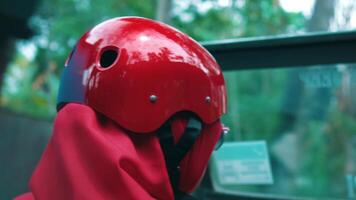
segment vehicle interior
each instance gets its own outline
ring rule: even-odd
[[[351,0],[266,0],[262,1],[246,0],[164,0],[124,1],[108,0],[105,5],[99,0],[92,0],[20,1],[14,6],[11,0],[0,4],[0,21],[7,25],[0,33],[0,46],[3,52],[0,56],[0,199],[11,199],[28,190],[28,181],[48,142],[56,114],[56,97],[62,69],[66,58],[76,41],[84,31],[101,21],[112,17],[134,15],[155,19],[169,24],[186,33],[201,43],[214,57],[222,69],[226,82],[228,101],[228,110],[221,120],[228,129],[221,147],[213,153],[204,177],[193,195],[200,199],[214,200],[251,199],[286,199],[356,199],[356,13],[356,3]],[[19,29],[26,24],[35,31],[30,35],[28,29]]]

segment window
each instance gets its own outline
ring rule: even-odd
[[[234,151],[238,154],[249,154],[249,162],[259,160],[246,151],[242,151],[239,147],[231,148],[231,143],[236,141],[242,144],[253,141],[262,141],[266,143],[268,158],[263,158],[269,162],[273,180],[263,182],[264,178],[258,172],[268,176],[268,166],[261,164],[248,165],[243,155],[237,155],[237,160],[242,162],[218,167],[219,163],[231,159],[216,152],[211,164],[211,172],[213,185],[215,190],[222,193],[239,194],[249,193],[254,195],[314,198],[354,198],[356,193],[356,80],[356,64],[335,64],[331,65],[308,66],[279,69],[247,70],[229,72],[225,73],[228,89],[229,111],[223,122],[231,129],[228,142],[223,145],[221,151],[229,147],[228,151]],[[225,180],[223,176],[239,176],[234,180]],[[257,167],[248,170],[243,167]],[[253,174],[243,176],[243,172]]]
[[[356,166],[356,95],[356,58],[353,54],[356,50],[356,33],[351,31],[330,34],[324,33],[290,37],[278,37],[266,39],[214,42],[204,44],[215,57],[225,72],[228,94],[228,113],[222,120],[231,130],[226,142],[219,151],[215,152],[210,163],[210,171],[201,190],[207,189],[207,195],[214,199],[233,199],[241,196],[245,197],[267,199],[313,198],[326,199],[355,198],[356,190],[355,178]]]

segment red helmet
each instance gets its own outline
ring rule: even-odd
[[[61,108],[65,103],[72,102],[84,103],[113,120],[121,126],[133,132],[142,133],[152,132],[157,129],[169,118],[176,113],[182,111],[189,111],[194,113],[205,123],[211,123],[218,119],[226,110],[226,90],[223,75],[219,66],[211,54],[195,41],[186,35],[167,25],[144,18],[134,17],[125,17],[108,20],[98,25],[82,36],[66,62],[63,74],[58,98],[57,107]]]

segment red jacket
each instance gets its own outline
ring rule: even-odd
[[[16,198],[16,200],[29,200],[34,199],[38,200],[91,199],[161,199],[168,200],[174,198],[166,168],[163,154],[156,133],[146,134],[136,134],[123,129],[112,121],[97,113],[89,107],[72,103],[65,106],[58,114],[54,124],[53,135],[30,181],[30,192]],[[181,172],[180,189],[185,192],[192,192],[199,182],[206,168],[209,158],[220,135],[222,127],[219,121],[203,126],[202,133],[191,150],[182,161],[180,165]],[[185,129],[186,119],[178,119],[172,123],[172,131],[176,141],[181,136]]]

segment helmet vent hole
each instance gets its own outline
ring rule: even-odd
[[[105,50],[101,55],[100,60],[100,66],[104,68],[108,68],[109,67],[114,63],[118,56],[118,54],[117,49],[107,49],[109,50]]]

